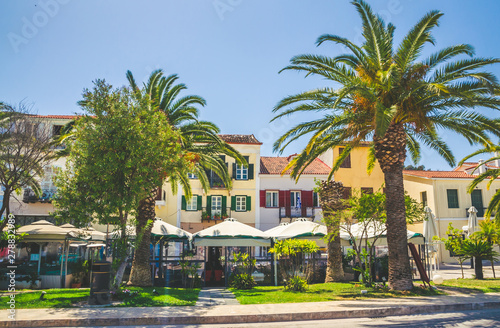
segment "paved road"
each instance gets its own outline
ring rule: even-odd
[[[245,324],[211,325],[205,325],[145,326],[136,326],[142,328],[158,328],[162,327],[169,328],[241,328],[245,327],[258,328],[280,328],[284,327],[289,328],[365,328],[382,327],[405,328],[424,328],[428,327],[451,328],[486,327],[491,328],[496,327],[500,327],[500,309],[491,309],[493,310],[455,312],[418,315],[385,317],[383,318],[364,318],[348,319],[326,320],[313,321],[287,322]],[[113,328],[125,328],[131,326],[116,326]]]

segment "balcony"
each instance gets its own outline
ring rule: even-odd
[[[211,170],[207,170],[206,172],[208,180],[209,180],[211,190],[212,189],[226,189],[226,187],[223,181],[216,173]]]
[[[56,191],[54,190],[43,189],[40,197],[37,197],[37,196],[34,191],[30,188],[25,188],[23,194],[23,202],[26,203],[34,203],[38,202],[43,203],[50,203],[52,202],[52,198],[54,195]]]
[[[231,217],[231,208],[226,206],[225,210],[221,208],[213,209],[215,208],[210,208],[202,207],[201,219],[202,223],[204,221],[222,221],[227,218]]]
[[[304,207],[300,208],[292,207],[280,207],[279,210],[279,217],[280,223],[281,223],[283,219],[290,219],[290,221],[294,218],[303,217],[310,218],[314,221],[315,213],[315,208],[313,207]]]

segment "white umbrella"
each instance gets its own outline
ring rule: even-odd
[[[45,220],[40,220],[28,225],[20,227],[17,231],[18,234],[25,233],[29,234],[23,238],[23,242],[54,242],[63,241],[69,237],[76,237],[76,234],[69,230],[64,228],[58,227],[51,223]]]
[[[277,234],[281,233],[289,224],[288,222],[282,222],[277,226],[273,228],[266,230],[265,233],[267,233],[269,235],[274,237]]]
[[[468,236],[472,235],[477,229],[478,224],[477,213],[478,212],[476,208],[473,206],[471,206],[468,210],[469,214],[468,221]]]
[[[229,218],[220,223],[198,232],[193,235],[194,242],[195,246],[270,246],[271,242],[271,238],[268,234],[246,224],[241,223],[233,218]]]
[[[433,214],[431,209],[427,206],[426,206],[424,210],[425,212],[425,219],[423,225],[423,234],[426,241],[426,243],[431,243],[433,239],[434,236],[438,236],[437,228],[434,214]]]
[[[153,225],[151,233],[157,236],[163,236],[169,238],[191,239],[192,234],[182,229],[167,223],[163,221],[159,218],[156,218]]]

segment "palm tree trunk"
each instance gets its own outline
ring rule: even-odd
[[[480,280],[484,279],[483,272],[482,257],[476,257],[474,258],[475,266],[475,273],[476,279],[480,279]]]
[[[374,137],[375,156],[379,163],[384,174],[386,200],[387,228],[387,238],[389,261],[389,286],[395,290],[411,290],[413,286],[407,246],[407,228],[405,207],[403,170],[406,157],[406,135],[402,124],[391,123],[383,137]]]
[[[327,227],[328,237],[327,250],[328,248],[328,257],[325,282],[338,282],[344,280],[344,272],[342,264],[342,252],[340,234],[340,219],[336,213],[346,208],[342,201],[342,197],[344,188],[342,182],[328,181],[322,181],[319,193],[324,220]]]
[[[141,286],[145,287],[153,285],[152,281],[150,261],[150,248],[152,224],[148,224],[148,222],[154,222],[155,216],[155,204],[156,188],[149,196],[141,201],[138,208],[136,230],[136,234],[138,239],[136,242],[136,246],[128,285]]]

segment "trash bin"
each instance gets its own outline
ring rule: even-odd
[[[111,303],[110,289],[111,263],[106,261],[101,262],[94,262],[92,266],[92,273],[90,289],[90,296],[88,301],[89,305],[102,305]]]

